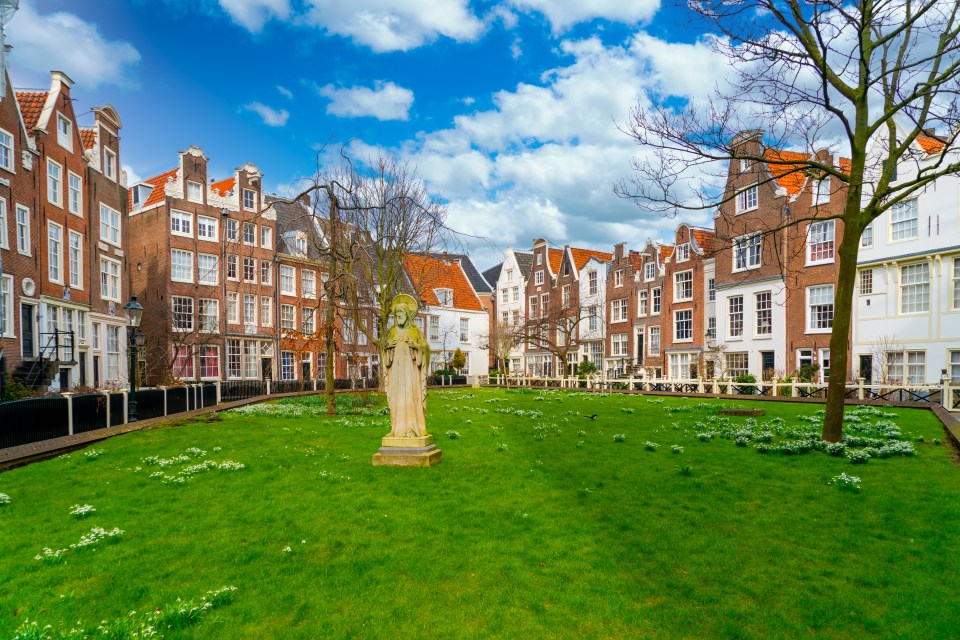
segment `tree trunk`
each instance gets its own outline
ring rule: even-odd
[[[838,253],[839,261],[834,306],[834,314],[830,347],[830,373],[828,381],[827,401],[822,434],[823,440],[830,442],[841,442],[848,368],[848,354],[852,309],[857,272],[857,258],[862,227],[853,223],[855,216],[844,216],[851,222],[844,225],[843,236]]]

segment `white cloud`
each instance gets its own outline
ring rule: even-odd
[[[307,23],[324,29],[330,33],[346,37],[377,52],[396,51],[407,51],[433,41],[441,36],[458,41],[475,41],[484,30],[484,24],[470,11],[468,0],[354,0],[347,2],[340,0],[308,0]]]
[[[508,0],[509,4],[521,11],[535,12],[543,14],[551,24],[554,33],[560,33],[578,23],[590,21],[597,18],[631,24],[641,23],[650,20],[660,7],[660,0]]]
[[[358,86],[347,88],[335,88],[332,84],[316,88],[317,92],[331,101],[325,112],[340,117],[359,117],[370,116],[382,121],[389,120],[408,120],[409,111],[414,101],[414,95],[412,91],[390,82],[377,81],[373,88]]]
[[[276,89],[280,94],[289,99],[293,99],[293,95],[292,91],[281,85],[276,85]]]
[[[288,111],[284,109],[277,110],[258,102],[251,102],[242,108],[258,114],[266,125],[274,127],[281,127],[285,125],[290,115]]]
[[[260,33],[267,21],[273,18],[284,20],[290,18],[290,0],[219,0],[220,7],[238,24],[242,26],[252,33]]]
[[[121,168],[126,173],[127,177],[127,185],[129,186],[134,185],[142,181],[142,177],[133,169],[132,165],[127,164],[123,164]]]
[[[702,78],[725,71],[704,45],[674,45],[641,33],[619,46],[605,46],[597,39],[561,42],[561,49],[574,60],[568,65],[547,71],[537,83],[520,83],[512,90],[492,94],[493,109],[458,115],[450,128],[419,134],[394,151],[413,164],[433,192],[448,200],[451,226],[466,233],[489,238],[500,247],[528,248],[533,238],[541,235],[560,247],[565,243],[608,250],[617,242],[625,241],[636,249],[649,238],[669,240],[680,220],[699,225],[710,224],[709,213],[681,213],[679,218],[668,218],[640,211],[632,202],[615,197],[611,185],[631,173],[631,158],[644,151],[615,127],[614,120],[624,122],[631,106],[650,104],[648,96],[689,98],[705,94],[711,87]],[[469,247],[482,267],[495,261],[498,253],[483,241]],[[675,77],[677,68],[695,68],[707,70],[698,83]],[[355,142],[349,150],[357,160],[366,158],[371,147]],[[694,59],[697,63],[690,67],[681,66]]]
[[[37,12],[31,0],[24,0],[6,31],[8,41],[13,47],[11,68],[15,71],[22,69],[28,73],[31,81],[41,81],[45,87],[49,82],[48,72],[54,69],[63,71],[85,89],[105,84],[132,86],[137,84],[133,69],[141,59],[140,53],[130,43],[122,41],[110,41],[104,38],[96,24],[86,22],[73,13],[59,12],[42,15]]]

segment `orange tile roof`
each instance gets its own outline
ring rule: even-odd
[[[944,148],[945,144],[944,142],[935,137],[922,134],[918,134],[916,141],[927,154],[930,155],[938,153]]]
[[[79,131],[81,142],[84,149],[93,149],[95,142],[95,129],[80,128]]]
[[[141,181],[154,187],[151,193],[143,202],[141,206],[143,208],[148,207],[163,201],[165,197],[165,185],[169,177],[175,179],[179,169],[173,169]],[[129,204],[130,211],[134,209],[132,198],[132,187],[131,189]]]
[[[211,189],[219,191],[221,196],[225,196],[229,192],[233,190],[235,186],[235,177],[231,177],[211,184]]]
[[[712,253],[715,247],[716,235],[714,232],[704,229],[690,228],[691,232],[698,246],[708,255]]]
[[[582,269],[588,261],[589,259],[594,257],[604,262],[612,261],[613,254],[599,251],[576,248],[571,247],[570,250],[574,260],[576,270],[578,271]]]
[[[660,261],[661,263],[665,262],[668,257],[672,254],[674,247],[673,245],[660,245]]]
[[[564,252],[558,249],[548,248],[548,259],[550,268],[554,275],[558,274],[562,261]]]
[[[845,173],[850,173],[852,166],[852,159],[840,157],[838,164],[840,170]]]
[[[16,92],[16,97],[19,104],[26,128],[29,131],[36,126],[47,98],[49,92],[27,91]]]
[[[454,308],[465,310],[484,311],[484,307],[461,267],[457,262],[447,262],[441,259],[417,255],[408,255],[405,259],[405,266],[414,285],[417,289],[422,289],[421,298],[424,303],[433,306],[441,306],[433,289],[442,288],[453,289]]]
[[[802,164],[788,164],[792,162],[801,162],[810,159],[807,154],[795,152],[767,149],[764,153],[765,157],[775,162],[767,165],[777,184],[787,190],[788,194],[795,195],[799,193],[806,181],[806,166]]]
[[[630,251],[628,258],[632,267],[634,271],[638,271],[642,268],[643,260],[642,255],[638,252]]]

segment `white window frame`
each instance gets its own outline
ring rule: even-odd
[[[539,270],[535,272],[535,283],[534,281],[535,286],[539,286],[543,285],[544,281],[544,270]]]
[[[67,208],[70,213],[79,217],[83,218],[83,184],[81,176],[69,170],[67,172]],[[76,183],[76,190],[74,187],[74,180]]]
[[[619,269],[614,272],[614,287],[623,287],[623,269]]]
[[[190,238],[193,239],[193,214],[189,212],[184,212],[176,209],[172,209],[170,215],[170,231],[171,235]]]
[[[280,293],[284,295],[296,296],[296,270],[294,266],[280,264],[280,277],[279,275]]]
[[[690,243],[684,243],[677,246],[677,263],[686,262],[690,260]]]
[[[188,202],[203,204],[203,183],[187,180],[186,183],[186,194]]]
[[[250,211],[256,211],[256,204],[257,200],[256,195],[256,191],[251,189],[242,189],[242,204],[244,209]],[[248,198],[249,194],[250,205],[247,204]]]
[[[228,324],[240,325],[239,318],[240,318],[239,311],[239,293],[230,291],[232,292],[227,292],[226,301],[227,299],[227,320]]]
[[[829,306],[835,311],[835,288],[833,284],[825,284],[806,287],[806,333],[828,333],[832,332],[833,318],[833,311],[830,315],[829,326],[825,327],[815,327],[815,308]],[[816,305],[812,304],[814,297],[820,295],[821,291],[825,295],[829,292],[830,305],[824,302]]]
[[[171,310],[171,327],[174,332],[183,333],[193,331],[196,325],[194,316],[195,310],[194,299],[189,296],[170,296]],[[183,307],[178,311],[178,303],[182,307],[185,300],[189,300],[189,313],[188,315]],[[182,326],[178,326],[177,318],[179,317]]]
[[[640,290],[638,293],[638,317],[645,317],[648,312],[648,290]]]
[[[215,285],[219,284],[219,256],[214,254],[201,253],[197,252],[197,283],[205,285]],[[205,259],[213,264],[211,268],[204,269],[202,263]]]
[[[593,296],[597,295],[599,290],[598,285],[598,273],[594,270],[588,271],[588,295]]]
[[[185,283],[194,283],[194,256],[193,252],[180,249],[171,249],[171,257],[170,266],[171,281]],[[177,276],[176,261],[174,255],[181,254],[189,256],[189,265],[190,273],[189,278],[179,277]]]
[[[889,243],[893,243],[911,241],[919,238],[919,213],[918,200],[914,197],[913,199],[905,200],[894,205],[890,208]],[[906,235],[905,230],[912,230],[912,235]]]
[[[71,152],[73,151],[73,122],[68,118],[58,111],[57,116],[57,141],[59,146]]]
[[[233,242],[237,242],[239,238],[240,221],[235,219],[229,218],[226,222],[226,240]]]
[[[693,309],[681,309],[674,311],[674,342],[693,342]],[[681,323],[689,329],[681,337]]]
[[[8,274],[4,274],[0,276],[0,316],[0,336],[7,338],[15,338],[14,327],[15,327],[14,304],[14,279],[12,275]]]
[[[122,269],[122,265],[120,261],[100,255],[100,269],[101,299],[118,303],[120,302],[122,291],[121,279]],[[111,265],[116,268],[116,273],[108,267]],[[111,295],[111,292],[115,287],[116,295]]]
[[[692,301],[694,297],[693,270],[678,272],[674,274],[673,303]],[[689,287],[689,295],[681,297],[681,288]],[[683,280],[681,283],[681,277]]]
[[[916,315],[929,313],[930,309],[931,295],[931,266],[926,260],[914,263],[899,266],[899,299],[898,310],[900,315]],[[914,280],[913,272],[925,274],[925,280]],[[911,298],[915,290],[919,296]],[[908,299],[911,308],[907,310]],[[908,281],[908,269],[910,274],[910,281]]]
[[[260,322],[262,327],[272,327],[273,325],[272,311],[273,307],[273,299],[267,296],[262,296],[260,300]]]
[[[257,321],[259,301],[257,295],[253,294],[243,294],[243,324],[246,326],[257,326],[258,322]]]
[[[860,248],[869,248],[873,246],[874,240],[874,221],[871,221],[864,229],[861,235],[860,244]]]
[[[864,268],[859,273],[858,290],[860,296],[872,295],[874,291],[873,292],[874,277],[873,279],[874,271],[872,268]]]
[[[808,266],[834,263],[836,251],[835,219],[810,223],[807,228],[806,241],[806,262]],[[827,257],[814,258],[817,253],[823,254],[828,253]]]
[[[219,299],[215,298],[199,298],[197,302],[197,315],[199,326],[199,331],[207,333],[219,333]]]
[[[459,337],[461,343],[469,343],[470,339],[469,318],[460,317],[459,322]]]
[[[119,211],[102,203],[100,205],[100,239],[115,246],[120,247],[122,240],[121,217]]]
[[[0,198],[0,249],[9,249],[8,216],[8,207],[6,198]]]
[[[736,208],[735,215],[746,213],[757,209],[759,200],[758,193],[758,185],[753,185],[743,189],[736,194]]]
[[[273,281],[273,263],[269,260],[260,260],[260,280],[262,285],[272,285]]]
[[[63,262],[64,254],[63,249],[65,244],[64,239],[64,226],[48,220],[47,248],[48,268],[47,276],[50,282],[63,285],[64,266]],[[54,239],[53,230],[57,230],[56,239]],[[56,243],[56,250],[54,251],[54,243]],[[56,253],[56,259],[53,258]]]
[[[15,209],[15,214],[16,222],[15,229],[17,244],[17,251],[22,255],[31,256],[31,222],[30,209],[24,205],[16,204]]]
[[[308,299],[316,299],[317,295],[316,278],[316,272],[312,270],[301,269],[301,285],[302,297]]]
[[[771,291],[762,291],[754,293],[754,310],[755,320],[754,329],[756,337],[770,338],[773,334],[773,299]],[[761,313],[766,313],[767,324],[761,322]],[[762,297],[765,297],[766,305],[761,305]]]
[[[652,356],[656,356],[660,354],[661,343],[660,338],[660,327],[656,326],[647,328],[648,355]]]
[[[627,314],[628,302],[626,298],[622,298],[611,301],[611,323],[615,323],[626,322],[628,319]]]
[[[960,310],[960,257],[953,257],[952,288],[952,310]]]
[[[727,300],[727,325],[728,329],[727,333],[729,338],[742,339],[744,335],[745,315],[744,295],[730,296]],[[739,327],[736,326],[735,320],[739,320]],[[738,305],[733,304],[737,301]]]
[[[256,246],[257,240],[257,225],[250,222],[244,222],[242,229],[243,236],[242,237],[243,244],[249,246]],[[250,229],[250,234],[251,240],[247,241],[247,230]]]
[[[653,262],[649,262],[644,265],[644,282],[649,282],[655,280],[655,266]]]
[[[762,237],[760,233],[754,233],[742,236],[734,238],[732,249],[732,272],[737,273],[760,268],[762,265]],[[743,258],[743,266],[738,266],[738,259],[742,252]],[[750,253],[756,243],[757,250],[754,256]],[[755,256],[755,265],[753,259]]]
[[[49,203],[63,209],[63,196],[64,170],[62,165],[49,158],[48,157],[46,174],[47,184],[47,195]],[[57,177],[52,176],[51,171],[55,167],[57,171]]]
[[[272,249],[273,242],[272,239],[272,228],[268,226],[260,226],[260,238],[261,248],[268,249]]]
[[[286,330],[295,331],[297,326],[296,321],[296,309],[295,305],[289,304],[281,304],[280,307],[281,314],[280,315],[280,328]]]
[[[71,289],[83,290],[83,275],[84,271],[83,252],[83,237],[81,233],[70,230],[68,232],[67,253],[68,275]],[[75,247],[73,243],[74,238],[79,239]],[[76,269],[73,268],[76,263]]]
[[[215,218],[207,216],[203,216],[198,214],[196,222],[196,236],[198,240],[217,243],[219,239],[219,221]]]
[[[257,283],[259,265],[257,259],[249,256],[243,256],[242,263],[242,279],[244,283]]]
[[[116,181],[117,179],[117,154],[108,148],[104,148],[104,175],[109,179]]]
[[[0,128],[0,168],[15,174],[16,161],[15,150],[15,140],[13,135],[5,129]]]
[[[662,291],[661,287],[654,287],[651,292],[650,315],[653,316],[659,316],[662,311]]]
[[[831,192],[831,176],[828,175],[823,177],[823,179],[815,181],[814,205],[817,205],[829,203]]]

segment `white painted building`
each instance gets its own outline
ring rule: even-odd
[[[533,258],[532,253],[519,252],[509,247],[505,252],[498,280],[493,284],[495,289],[497,316],[496,321],[514,328],[522,327],[526,317],[526,284],[530,274]],[[519,344],[510,351],[507,366],[509,373],[518,374],[523,370],[523,344]]]
[[[569,259],[578,266],[582,264],[577,271],[579,290],[580,310],[587,316],[580,321],[578,328],[578,362],[585,357],[603,371],[604,365],[606,330],[606,283],[612,254],[604,254],[602,258],[592,254],[585,260],[574,252],[582,251],[568,248]]]
[[[851,369],[854,378],[862,377],[873,383],[938,383],[944,372],[955,382],[960,382],[960,176],[950,175],[941,178],[911,198],[898,203],[878,218],[863,233],[858,259],[858,277],[853,308],[851,354]],[[901,182],[915,177],[918,170],[941,161],[939,150],[943,145],[935,138],[922,135],[914,145],[910,158],[898,165],[896,179]],[[884,149],[878,143],[869,152],[874,160]],[[949,161],[956,162],[959,154],[954,150]],[[867,166],[881,166],[878,160]]]

